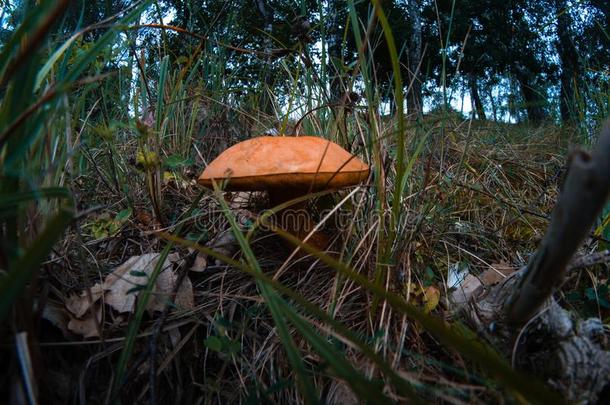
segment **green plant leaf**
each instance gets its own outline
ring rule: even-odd
[[[38,190],[26,191],[20,191],[9,193],[0,193],[0,210],[11,209],[23,203],[35,200],[55,198],[66,199],[70,197],[70,193],[68,189],[63,187],[50,187],[48,188],[43,188]]]
[[[284,319],[282,308],[285,308],[288,304],[271,289],[267,284],[257,281],[258,287],[265,300],[274,320],[276,326],[277,332],[287,354],[290,364],[294,368],[301,391],[307,403],[319,403],[319,397],[309,376],[297,347],[290,334],[288,326]],[[226,202],[222,196],[217,184],[214,184],[214,188],[221,206],[222,211],[228,220],[232,230],[245,256],[250,267],[258,274],[262,274],[260,267],[244,235],[240,229],[235,219]]]
[[[123,222],[125,221],[131,216],[132,212],[131,208],[127,208],[122,210],[116,215],[115,220],[119,222]]]
[[[208,336],[204,342],[205,346],[209,348],[211,350],[217,352],[222,352],[222,342],[218,337],[214,336]]]
[[[175,169],[187,166],[194,164],[193,160],[189,158],[184,158],[178,155],[171,155],[165,159],[164,164],[167,168],[171,169]]]

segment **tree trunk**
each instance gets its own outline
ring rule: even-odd
[[[579,82],[579,73],[580,71],[577,51],[573,42],[571,33],[572,19],[567,8],[566,0],[555,0],[555,11],[558,16],[557,27],[557,37],[556,46],[559,56],[561,64],[561,68],[560,81],[561,85],[560,98],[560,110],[562,123],[565,125],[574,123],[577,117],[572,108],[575,100],[575,87]]]
[[[551,296],[564,280],[565,273],[576,266],[570,259],[589,232],[610,193],[610,126],[610,120],[605,126],[596,148],[591,154],[579,151],[574,154],[563,188],[553,212],[548,230],[539,248],[527,266],[495,285],[480,286],[469,295],[467,304],[461,307],[472,326],[517,366],[535,374],[561,393],[568,402],[583,403],[610,403],[610,351],[606,350],[604,325],[598,318],[580,320],[561,307]],[[605,261],[610,253],[605,252]]]
[[[476,78],[474,75],[469,75],[469,80],[468,78],[469,83],[470,93],[471,99],[478,118],[480,120],[485,120],[486,116],[483,104],[479,95],[478,86]]]
[[[272,31],[274,19],[273,11],[269,8],[266,0],[254,0],[255,6],[263,18],[264,22],[263,30],[265,34],[264,47],[264,51],[266,55],[265,60],[263,77],[264,87],[261,92],[260,101],[260,110],[265,113],[268,117],[272,117],[275,115],[272,97],[273,78],[272,65],[272,51],[273,47],[272,36]]]
[[[331,1],[329,4],[329,17],[327,28],[328,48],[328,56],[329,62],[327,66],[327,70],[330,83],[330,92],[331,102],[337,104],[341,102],[342,96],[345,92],[345,86],[343,82],[342,62],[343,60],[342,50],[343,26],[346,18],[347,12],[345,5],[338,1]]]
[[[489,86],[488,91],[488,95],[490,100],[490,104],[491,104],[494,121],[495,122],[499,121],[498,120],[497,115],[497,109],[496,102],[493,96],[493,87],[491,86]]]
[[[421,10],[421,0],[415,0],[410,2],[408,10],[412,23],[411,35],[408,52],[408,67],[409,71],[408,75],[407,112],[411,115],[420,116],[422,112],[422,77],[420,69],[420,63],[422,59],[422,33]]]
[[[531,74],[525,70],[527,68],[520,68],[516,70],[516,78],[519,84],[527,113],[528,119],[532,123],[537,124],[543,122],[547,117],[543,106],[546,102],[546,100],[533,85],[535,81]]]
[[[465,92],[463,91],[461,91],[460,113],[461,114],[463,115],[464,111],[464,106]]]

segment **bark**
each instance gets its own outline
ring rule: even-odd
[[[485,113],[483,104],[479,94],[477,81],[475,75],[469,75],[469,86],[471,99],[473,103],[478,119],[483,120],[487,118]]]
[[[263,18],[264,22],[263,31],[265,32],[264,49],[266,55],[264,71],[264,87],[262,90],[260,108],[266,115],[271,117],[274,116],[273,99],[272,101],[271,90],[273,86],[272,57],[273,44],[272,39],[272,31],[274,19],[273,11],[268,6],[266,0],[254,0],[255,6]]]
[[[412,26],[411,35],[408,52],[408,67],[409,71],[408,76],[407,107],[407,112],[411,115],[420,116],[422,112],[422,77],[420,67],[420,63],[422,59],[422,43],[421,0],[417,0],[410,2],[408,11],[412,22]]]
[[[557,26],[557,37],[556,46],[559,56],[561,64],[561,68],[560,81],[561,85],[560,96],[560,111],[563,125],[574,123],[576,116],[571,108],[575,99],[575,86],[579,81],[580,69],[579,64],[578,53],[572,39],[571,30],[572,20],[565,0],[556,0],[555,3],[558,17]]]
[[[330,81],[330,90],[331,102],[336,104],[340,103],[342,96],[345,92],[345,86],[343,82],[342,61],[342,41],[343,27],[346,17],[346,9],[345,5],[338,1],[331,1],[329,4],[329,21],[327,29],[328,47],[328,52],[329,62],[327,66],[328,74]]]
[[[527,112],[528,120],[533,123],[540,123],[546,119],[546,115],[543,106],[546,102],[545,98],[540,95],[538,91],[534,86],[535,81],[531,74],[520,69],[518,69],[517,78],[524,101]]]
[[[462,308],[471,325],[505,354],[512,359],[515,366],[532,372],[545,380],[551,386],[558,390],[570,401],[589,403],[610,403],[610,353],[604,345],[604,324],[598,319],[579,320],[559,305],[552,296],[563,280],[571,258],[587,234],[607,200],[610,187],[610,120],[603,131],[594,153],[577,152],[574,156],[561,194],[552,215],[550,225],[540,247],[527,266],[498,284],[486,287],[479,287],[470,297],[468,304]]]

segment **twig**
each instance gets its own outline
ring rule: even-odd
[[[589,267],[598,264],[603,264],[610,263],[610,250],[605,250],[603,251],[595,252],[577,257],[572,260],[568,265],[568,270],[571,270],[583,267]]]
[[[574,152],[563,190],[553,211],[549,228],[538,250],[529,263],[525,274],[513,294],[507,307],[507,316],[510,323],[521,326],[533,316],[563,281],[570,259],[585,237],[607,200],[610,189],[610,123],[608,120],[603,129],[595,150],[591,154],[581,151]]]

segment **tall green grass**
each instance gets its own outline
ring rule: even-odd
[[[48,41],[51,34],[61,32],[60,20],[69,2],[48,0],[27,10],[23,19],[3,46],[0,56],[0,83],[5,87],[0,108],[0,208],[2,256],[2,266],[8,275],[0,279],[0,290],[4,292],[0,312],[2,319],[9,314],[16,299],[30,281],[56,241],[70,222],[73,209],[68,176],[72,175],[68,169],[79,141],[71,137],[74,127],[70,111],[65,110],[71,105],[66,102],[78,87],[85,88],[103,78],[92,66],[96,59],[108,57],[109,48],[114,44],[120,29],[112,28],[81,52],[76,52],[76,39],[83,31],[69,39],[49,54],[48,49],[57,45]],[[116,25],[132,23],[148,5],[144,2],[123,17]],[[40,226],[46,227],[39,235],[33,235],[28,230]],[[78,95],[74,103],[79,104]],[[85,71],[89,76],[83,78]]]
[[[0,322],[10,316],[15,304],[74,217],[72,198],[73,178],[79,175],[100,177],[114,203],[136,207],[145,193],[160,222],[169,227],[171,234],[160,234],[166,241],[158,265],[139,299],[114,370],[111,398],[119,400],[128,386],[138,335],[146,324],[145,309],[164,259],[175,246],[190,246],[252,276],[269,313],[303,400],[308,403],[321,402],[323,386],[315,368],[304,359],[310,350],[328,365],[328,377],[344,380],[363,402],[390,400],[390,391],[417,403],[427,396],[425,385],[406,378],[385,355],[383,344],[373,343],[372,335],[393,333],[379,320],[383,303],[464,358],[519,401],[543,403],[562,402],[541,383],[514,370],[496,352],[460,323],[449,324],[407,302],[408,295],[386,289],[389,280],[395,280],[402,254],[409,246],[409,236],[404,231],[409,207],[427,212],[431,203],[423,200],[420,206],[410,207],[405,195],[417,190],[420,158],[430,147],[432,129],[410,128],[405,121],[403,87],[395,42],[381,2],[374,0],[367,21],[359,20],[354,0],[348,1],[348,24],[358,49],[358,74],[348,80],[363,85],[366,120],[354,113],[346,122],[347,134],[341,132],[344,115],[332,113],[325,96],[328,73],[324,64],[320,68],[282,62],[283,72],[290,80],[286,94],[279,94],[273,89],[260,89],[286,101],[286,109],[276,108],[278,127],[286,133],[295,114],[304,116],[302,126],[305,133],[318,133],[345,145],[359,138],[364,142],[359,151],[368,158],[373,174],[368,189],[370,201],[353,208],[357,219],[346,234],[339,260],[310,248],[277,228],[273,231],[322,262],[339,280],[356,284],[374,303],[363,318],[368,320],[366,336],[336,318],[332,305],[325,309],[309,301],[295,290],[264,273],[252,245],[256,230],[245,235],[218,189],[214,195],[240,246],[241,259],[228,258],[204,246],[186,240],[181,220],[198,215],[201,194],[183,214],[177,214],[162,192],[161,180],[168,161],[195,161],[200,112],[206,134],[212,130],[211,121],[226,114],[245,116],[254,123],[252,133],[267,126],[269,117],[261,117],[255,109],[261,95],[251,91],[251,101],[236,101],[245,72],[238,66],[227,74],[228,55],[218,43],[231,43],[230,33],[215,44],[203,43],[192,56],[179,61],[171,57],[165,29],[161,28],[162,45],[151,58],[156,61],[139,73],[137,83],[131,84],[132,68],[141,62],[132,54],[127,72],[131,106],[98,111],[99,97],[94,86],[102,86],[102,98],[112,91],[99,65],[119,48],[127,52],[130,46],[118,34],[138,28],[133,26],[151,2],[143,2],[128,12],[92,44],[80,42],[84,30],[56,44],[46,40],[67,2],[48,1],[31,10],[0,53],[0,83],[7,86],[0,107],[0,217],[4,276],[0,276]],[[382,98],[375,86],[369,26],[379,24],[389,49],[393,68],[393,95],[397,109],[395,116],[385,123],[379,113]],[[320,324],[345,340],[381,372],[369,376],[342,351]],[[130,175],[129,155],[139,152],[157,159],[146,171],[146,193]],[[27,232],[31,207],[45,219],[37,233]],[[373,240],[376,248],[362,258],[357,251],[360,240]],[[142,127],[128,116],[144,117],[148,110],[154,111],[152,125]],[[355,268],[359,259],[374,270],[370,275]],[[78,122],[84,123],[78,138],[74,137]],[[231,142],[247,136],[230,134]],[[322,56],[328,54],[323,36]],[[373,224],[371,218],[382,218]]]

